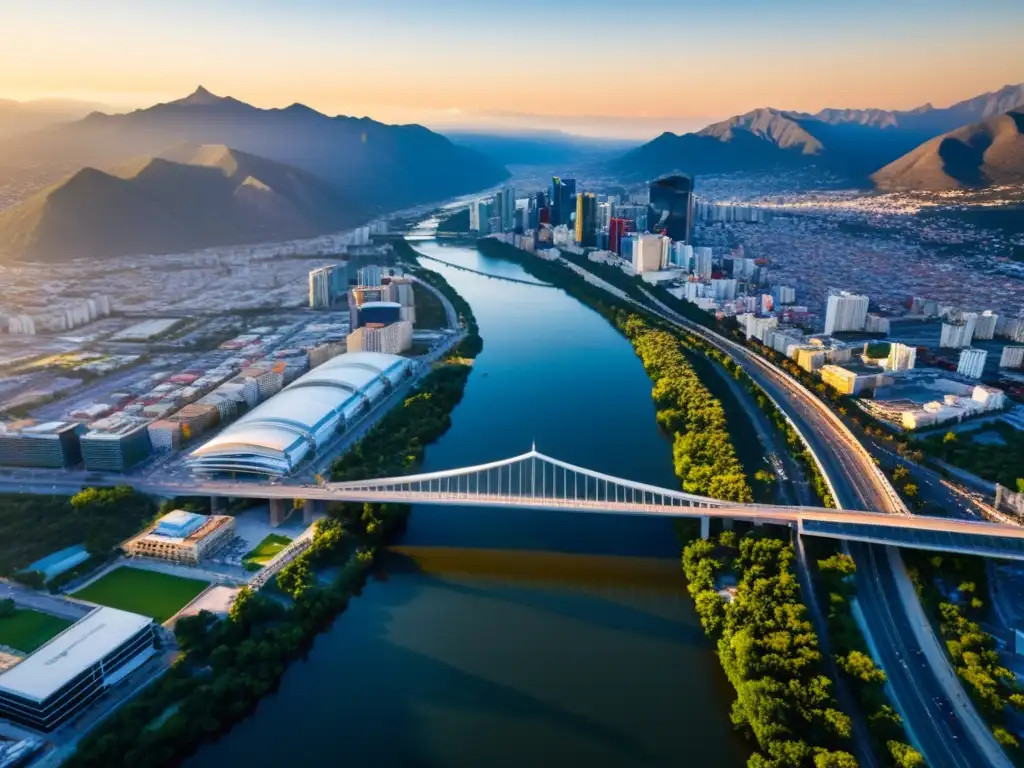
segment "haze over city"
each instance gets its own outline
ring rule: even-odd
[[[761,106],[813,112],[826,107],[909,109],[926,102],[942,106],[1024,78],[1019,46],[1024,6],[1011,0],[965,3],[954,0],[906,0],[898,2],[823,3],[809,0],[731,2],[727,13],[707,2],[644,0],[625,5],[607,0],[525,1],[514,5],[453,0],[422,3],[415,0],[256,2],[105,3],[101,6],[56,0],[7,4],[0,36],[0,99],[76,98],[129,109],[179,97],[198,84],[263,107],[283,107],[297,101],[325,112],[440,127],[547,128],[588,135],[648,139],[666,130],[681,132]]]

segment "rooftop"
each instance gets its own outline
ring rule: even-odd
[[[0,674],[0,690],[39,702],[44,700],[72,678],[101,660],[104,656],[151,623],[151,618],[107,607],[99,607],[49,641],[14,667]]]

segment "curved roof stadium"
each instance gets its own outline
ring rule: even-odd
[[[280,476],[290,473],[314,449],[321,447],[336,432],[339,425],[358,415],[361,409],[375,402],[405,375],[411,363],[408,359],[395,355],[372,352],[355,352],[335,357],[302,376],[191,453],[188,459],[189,466],[199,472],[243,472]]]

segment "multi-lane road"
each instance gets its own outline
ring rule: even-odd
[[[889,679],[889,685],[914,741],[932,768],[974,768],[985,765],[1010,766],[1008,759],[979,719],[956,681],[948,678],[948,662],[935,644],[923,649],[917,637],[932,630],[921,623],[902,597],[898,579],[905,576],[894,571],[887,548],[879,545],[849,544],[857,567],[857,597],[872,645]],[[784,372],[746,348],[682,317],[661,304],[659,314],[728,353],[783,410],[810,446],[832,488],[837,504],[844,509],[872,510],[902,515],[909,512],[863,446],[830,409]]]

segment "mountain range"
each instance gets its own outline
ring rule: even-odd
[[[994,116],[936,137],[884,167],[872,175],[872,179],[880,188],[891,189],[944,190],[962,188],[979,188],[994,185],[1024,183],[1024,109]]]
[[[667,132],[613,162],[612,170],[626,178],[650,178],[675,169],[695,174],[706,174],[791,168],[819,167],[860,181],[937,136],[976,122],[990,120],[1024,105],[1024,84],[1017,84],[960,102],[949,107],[937,108],[929,104],[907,111],[872,109],[828,109],[812,114],[765,107],[710,125],[698,132],[679,135]]]
[[[387,125],[368,118],[330,117],[298,103],[282,109],[261,109],[230,97],[219,97],[200,87],[185,98],[114,116],[97,111],[77,121],[55,125],[0,141],[0,166],[52,168],[108,167],[137,156],[159,156],[167,147],[181,143],[222,145],[312,172],[340,188],[349,198],[365,201],[369,209],[391,210],[478,190],[501,181],[509,175],[502,165],[472,149],[456,145],[443,136],[418,125]]]
[[[220,145],[179,144],[158,156],[140,157],[106,171],[86,167],[19,204],[0,213],[0,251],[38,260],[56,260],[129,254],[173,252],[218,245],[300,238],[349,227],[366,217],[366,207],[342,194],[337,187],[306,171]]]

